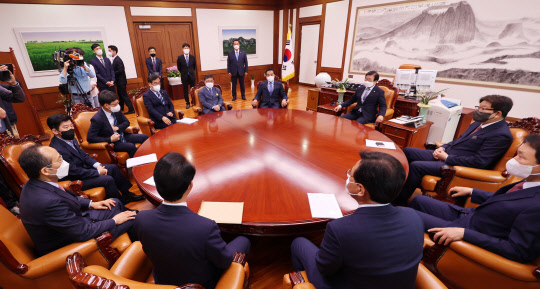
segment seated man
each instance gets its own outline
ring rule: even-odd
[[[258,108],[277,108],[286,107],[288,103],[287,100],[288,100],[287,93],[284,89],[282,82],[274,81],[274,77],[275,77],[273,69],[270,68],[266,70],[265,75],[267,80],[259,85],[256,95],[252,103],[253,106],[256,107],[262,96],[262,101]]]
[[[352,120],[354,120],[362,124],[373,123],[377,125],[382,122],[386,113],[387,106],[384,91],[376,85],[379,79],[379,74],[375,71],[366,72],[364,85],[359,87],[351,98],[333,109],[337,112],[344,107],[347,107],[356,102],[356,107],[351,110],[351,112],[343,115],[341,117]]]
[[[223,105],[223,99],[221,93],[219,89],[213,87],[214,83],[214,79],[212,75],[205,75],[205,83],[206,87],[199,89],[199,98],[200,102],[203,107],[203,114],[207,114],[220,111],[225,111],[225,107]]]
[[[327,224],[326,231],[320,249],[303,237],[295,239],[291,246],[292,261],[295,271],[305,270],[309,280],[317,289],[338,288],[414,288],[418,265],[422,257],[423,241],[423,223],[410,208],[396,207],[389,204],[397,195],[405,179],[405,171],[401,163],[394,157],[380,152],[360,152],[361,160],[356,163],[353,168],[347,171],[346,190],[360,204],[355,213],[333,221]]]
[[[132,134],[124,130],[131,125],[129,121],[121,111],[118,96],[113,92],[106,90],[99,93],[99,102],[102,108],[92,117],[87,139],[89,143],[96,143],[105,142],[114,144],[114,151],[119,152],[127,152],[133,158],[137,150],[136,143],[142,143],[148,139],[148,136],[143,134]]]
[[[70,163],[68,175],[60,179],[60,181],[69,180],[79,180],[83,181],[82,191],[97,187],[105,187],[107,198],[118,198],[125,204],[131,202],[144,200],[144,196],[134,194],[128,190],[133,186],[122,174],[117,166],[113,164],[105,164],[103,165],[95,160],[82,150],[75,137],[74,127],[70,117],[65,114],[58,113],[48,117],[47,123],[54,135],[49,145],[54,148],[62,155],[63,159]]]
[[[177,119],[174,115],[174,107],[166,91],[161,89],[161,81],[159,75],[153,74],[148,76],[148,81],[150,88],[143,96],[144,104],[149,114],[151,120],[155,123],[154,127],[157,129],[162,129],[166,127],[175,123]]]
[[[174,152],[169,152],[158,161],[154,170],[154,178],[157,190],[164,200],[156,209],[140,212],[136,220],[135,227],[139,230],[138,235],[143,246],[144,251],[153,264],[153,273],[156,284],[165,284],[178,286],[188,283],[196,283],[208,288],[214,288],[223,271],[230,267],[235,252],[249,253],[250,243],[247,238],[240,236],[228,244],[220,237],[220,230],[215,222],[199,215],[188,208],[186,201],[192,188],[195,169],[181,154]]]
[[[408,177],[399,196],[393,203],[397,205],[405,205],[420,183],[425,175],[441,176],[440,169],[444,165],[469,167],[483,169],[492,169],[509,148],[513,140],[512,136],[505,119],[513,104],[510,98],[498,95],[489,95],[481,98],[473,116],[474,121],[469,127],[459,138],[444,145],[435,150],[430,150],[407,147],[403,150],[410,164]]]
[[[449,190],[451,197],[471,196],[471,201],[481,205],[476,208],[464,208],[443,202],[424,196],[417,196],[410,203],[424,221],[425,229],[429,232],[435,232],[434,240],[441,244],[448,244],[454,241],[463,240],[517,262],[526,263],[540,257],[540,199],[540,135],[528,135],[518,150],[517,156],[507,162],[506,167],[509,174],[525,179],[501,188],[494,193],[465,187],[455,187]]]
[[[70,166],[54,148],[38,145],[34,145],[24,150],[17,161],[30,179],[24,186],[21,193],[20,202],[21,219],[23,224],[34,244],[36,255],[42,256],[72,243],[86,241],[96,237],[108,230],[115,238],[124,233],[131,231],[136,213],[125,209],[123,205],[116,199],[112,199],[96,202],[80,197],[58,185],[58,181],[67,175]]]

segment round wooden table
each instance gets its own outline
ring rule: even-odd
[[[393,155],[408,169],[406,157],[400,149],[393,150],[365,147],[366,139],[392,141],[379,132],[352,121],[327,114],[289,109],[252,109],[226,111],[200,116],[199,121],[190,125],[176,124],[160,131],[147,140],[138,150],[136,156],[156,153],[159,159],[168,152],[180,152],[197,168],[193,188],[188,198],[188,206],[194,213],[198,211],[202,201],[244,202],[243,223],[239,225],[220,224],[220,228],[226,232],[259,235],[277,235],[300,234],[324,229],[329,219],[312,219],[307,193],[334,193],[343,213],[348,214],[357,209],[357,202],[347,194],[345,189],[346,173],[359,159],[359,151],[364,150],[380,151]],[[155,187],[142,182],[152,177],[155,163],[134,167],[132,171],[135,180],[148,200],[157,206],[162,200]]]

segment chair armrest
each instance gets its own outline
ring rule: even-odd
[[[137,134],[140,132],[140,128],[139,127],[135,127],[129,126],[125,131],[130,133]]]
[[[223,104],[226,110],[232,110],[233,106],[231,103],[227,102],[223,102]]]
[[[183,119],[184,115],[184,114],[185,113],[180,110],[176,110],[175,108],[175,113],[177,117],[177,119]]]
[[[83,192],[82,188],[83,182],[79,180],[76,180],[69,183],[69,188],[72,192],[81,197],[88,199],[90,199],[90,197]],[[65,188],[65,187],[63,184],[62,186]]]
[[[138,280],[141,278],[147,279],[145,278],[151,273],[152,269],[152,264],[142,249],[142,245],[138,240],[129,246],[122,254],[115,264],[111,267],[110,271],[111,273],[124,278],[132,280],[144,281],[145,280]]]
[[[435,142],[426,142],[424,145],[425,149],[430,150],[436,150],[437,148],[437,146]]]
[[[415,289],[446,289],[447,287],[431,272],[421,263],[420,262],[418,269],[418,273],[417,273]]]
[[[97,161],[98,157],[98,155],[94,153],[95,154],[89,154],[90,157]]]
[[[192,109],[196,114],[201,115],[203,112],[202,108],[200,106],[194,105],[193,104]]]
[[[219,280],[215,288],[218,289],[240,289],[244,288],[244,282],[246,281],[245,277],[246,273],[244,269],[244,266],[238,263],[233,262],[229,268],[225,271]]]
[[[283,284],[282,288],[285,289],[291,288],[300,289],[315,289],[315,288],[311,282],[310,284],[305,271],[296,271],[298,272],[293,272],[284,275]]]
[[[103,142],[97,143],[89,143],[86,141],[85,141],[80,144],[81,148],[85,149],[98,150],[104,150],[106,149],[106,145],[110,143]]]
[[[463,178],[475,180],[484,182],[497,183],[502,183],[508,179],[508,175],[505,176],[504,172],[489,170],[458,166],[455,166],[456,176]]]
[[[92,265],[84,268],[84,272],[81,272],[75,275],[70,277],[75,283],[82,284],[86,284],[86,282],[95,282],[96,277],[90,278],[92,274],[93,275],[107,279],[112,280],[118,285],[124,285],[129,286],[130,289],[174,289],[178,286],[170,285],[160,285],[152,284],[136,281],[121,277],[112,273],[107,269],[101,266],[96,265]],[[197,288],[204,288],[202,286]],[[194,288],[198,287],[191,287]]]

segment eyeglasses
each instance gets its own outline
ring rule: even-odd
[[[352,169],[350,169],[346,171],[347,179],[350,179],[352,176],[351,177],[350,173]],[[351,183],[357,184],[361,184],[360,183],[348,181]]]
[[[475,106],[475,109],[483,112],[486,111],[494,111],[494,109],[490,108],[492,109],[488,108],[484,108],[477,106]]]
[[[63,161],[63,159],[61,155],[59,157],[59,161],[52,163],[46,166],[46,167],[50,168],[53,164],[60,163],[64,162]]]

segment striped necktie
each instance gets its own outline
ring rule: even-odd
[[[122,142],[125,142],[125,140],[123,132],[118,133],[120,134],[120,138],[118,139]],[[118,126],[118,124],[116,116],[115,117],[114,113],[110,114],[113,116],[114,122],[114,126]]]

